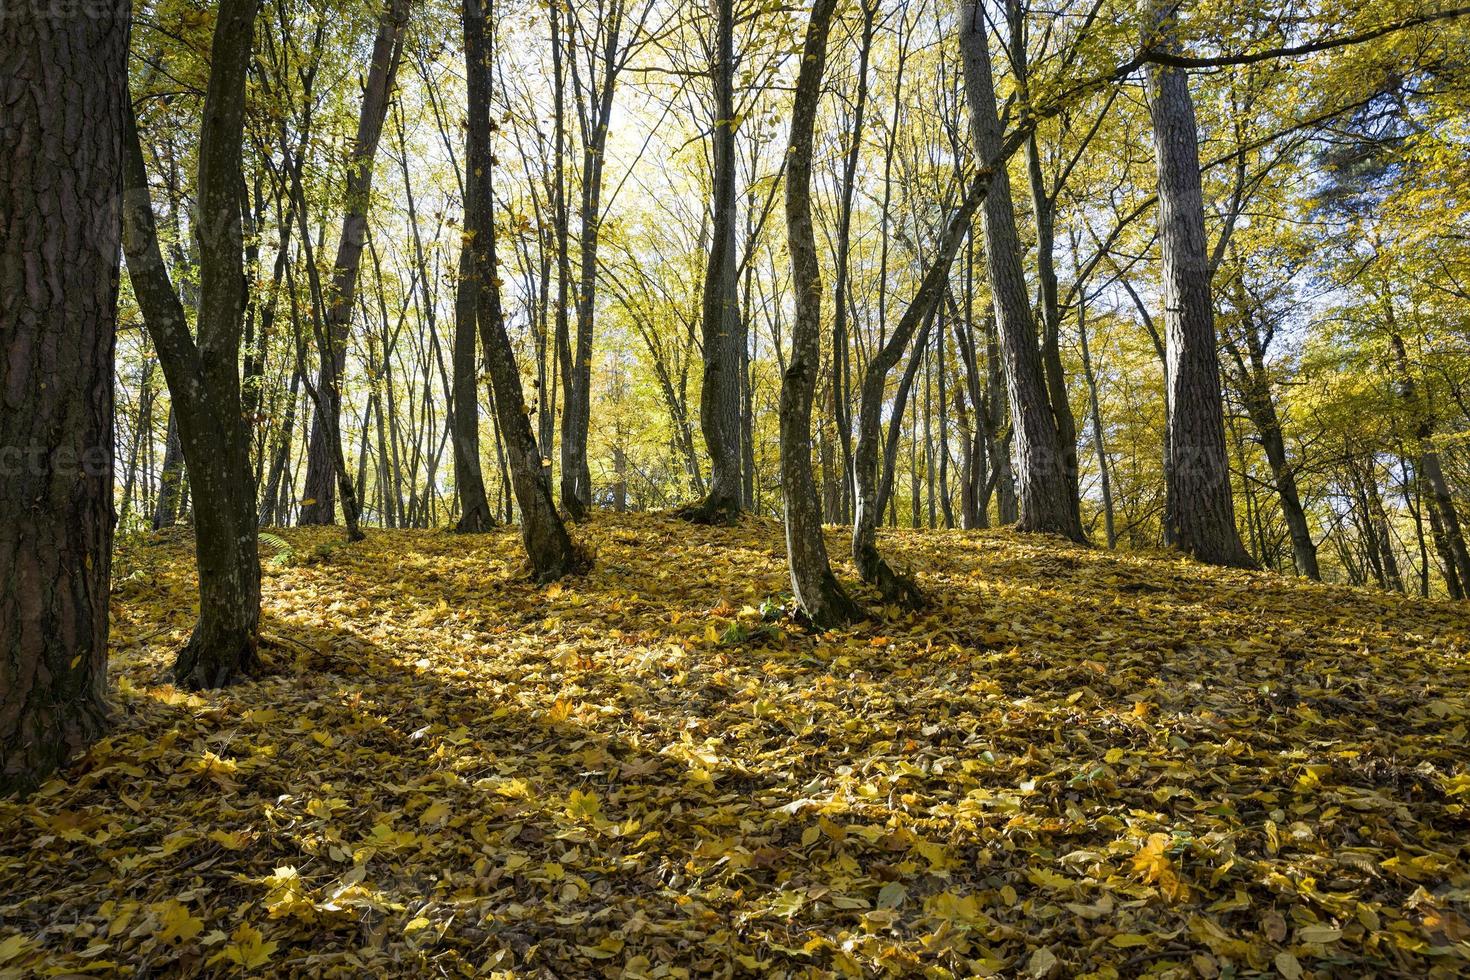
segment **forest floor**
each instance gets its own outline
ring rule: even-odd
[[[597,553],[590,576],[542,588],[525,581],[514,531],[463,539],[441,532],[371,531],[366,543],[338,547],[339,531],[280,531],[292,549],[265,569],[266,676],[220,693],[182,694],[166,682],[166,667],[192,622],[193,556],[183,529],[128,545],[115,578],[114,733],[27,803],[0,803],[0,974],[469,975],[502,971],[529,976],[890,975],[1463,976],[1470,972],[1470,614],[1464,607],[991,532],[886,532],[881,543],[937,600],[932,611],[818,636],[760,618],[762,604],[788,589],[780,526],[754,520],[735,530],[692,528],[667,518],[600,515],[575,533]]]

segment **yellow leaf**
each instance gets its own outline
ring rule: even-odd
[[[154,907],[159,923],[155,936],[159,942],[169,944],[186,942],[199,934],[203,929],[203,921],[193,916],[187,905],[171,899]]]
[[[1299,980],[1303,975],[1303,970],[1297,958],[1290,951],[1283,951],[1277,954],[1274,961],[1277,971],[1288,980]]]

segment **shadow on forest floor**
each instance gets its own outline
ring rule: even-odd
[[[124,555],[114,611],[116,731],[27,804],[0,803],[0,901],[0,971],[427,975],[499,968],[550,976],[695,974],[1137,972],[1452,975],[1470,969],[1467,750],[1470,614],[1456,606],[986,532],[885,533],[882,546],[938,601],[933,609],[820,636],[763,629],[756,608],[787,587],[779,526],[700,529],[667,518],[600,515],[576,531],[598,554],[588,578],[540,588],[523,581],[515,533],[372,532],[362,545],[316,549],[341,537],[333,529],[283,531],[299,564],[266,570],[266,676],[224,692],[188,696],[164,684],[165,668],[193,619],[189,543],[173,539]]]

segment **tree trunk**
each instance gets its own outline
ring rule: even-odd
[[[113,526],[113,371],[120,229],[121,159],[127,102],[128,4],[121,3],[84,16],[57,16],[42,5],[18,4],[0,17],[0,141],[0,332],[6,348],[0,366],[0,464],[5,480],[0,510],[0,796],[28,791],[100,735],[106,726],[108,607]]]
[[[124,221],[124,244],[131,278],[175,405],[193,500],[201,615],[191,637],[172,667],[178,685],[192,689],[225,686],[257,667],[260,577],[249,427],[242,413],[239,360],[244,301],[240,204],[241,163],[246,77],[250,60],[257,0],[222,0],[215,28],[200,139],[195,221],[200,257],[200,298],[196,344],[161,258],[137,129],[129,115],[124,163],[128,200]]]
[[[858,438],[853,459],[856,510],[852,536],[852,556],[862,579],[877,587],[887,603],[897,602],[912,608],[920,608],[926,599],[911,579],[893,570],[876,549],[876,529],[887,494],[880,492],[879,447],[882,441],[881,418],[888,374],[902,357],[916,331],[923,325],[925,339],[945,290],[951,265],[969,230],[974,214],[986,194],[990,178],[983,174],[973,181],[963,201],[950,217],[936,247],[936,252],[913,298],[889,337],[869,362],[861,380],[858,420]],[[900,422],[908,387],[904,385],[890,424],[895,432]],[[891,488],[893,461],[890,457],[886,470],[888,477],[881,482]],[[907,371],[905,381],[911,383],[913,375]]]
[[[1035,332],[1021,259],[1022,248],[1016,228],[1000,120],[997,112],[986,28],[978,3],[961,0],[959,17],[960,41],[973,136],[981,167],[994,170],[983,213],[986,259],[1002,350],[1018,474],[1019,531],[1055,533],[1085,543],[1069,480],[1066,454],[1058,429]]]
[[[1223,404],[1204,218],[1196,120],[1186,74],[1177,68],[1149,65],[1146,88],[1158,169],[1159,229],[1163,266],[1168,401],[1165,469],[1166,495],[1164,522],[1165,542],[1206,563],[1249,568],[1255,564],[1244,548],[1236,525],[1223,418]]]
[[[791,352],[784,372],[780,398],[780,471],[785,504],[785,528],[792,587],[799,609],[819,628],[829,628],[862,619],[863,611],[849,598],[831,571],[822,533],[820,504],[812,472],[811,412],[820,362],[822,287],[811,209],[811,179],[814,129],[825,65],[827,39],[836,0],[815,0],[807,29],[797,83],[787,161],[785,208],[795,305]]]
[[[154,531],[173,526],[180,516],[180,506],[184,473],[184,461],[178,426],[177,414],[174,407],[170,406],[167,421],[164,458],[160,481],[160,488],[152,523]]]
[[[456,488],[461,514],[455,530],[461,533],[482,533],[495,526],[485,489],[480,457],[478,396],[476,296],[478,290],[472,244],[466,240],[461,247],[455,307],[455,334],[452,359],[453,373],[453,393],[450,423],[453,429],[454,468]],[[472,224],[467,215],[466,226]]]
[[[477,320],[493,390],[497,416],[505,440],[516,499],[520,509],[522,538],[535,580],[549,581],[584,570],[587,563],[574,547],[553,502],[548,481],[543,476],[540,454],[524,398],[519,371],[503,319],[498,280],[494,220],[493,160],[491,146],[491,63],[487,36],[487,11],[480,0],[464,0],[463,14],[468,104],[467,213],[472,223],[470,233],[476,270]]]
[[[703,501],[680,511],[682,517],[701,524],[731,524],[738,520],[742,507],[741,379],[746,338],[738,300],[735,131],[737,123],[734,104],[733,0],[716,0],[717,28],[713,71],[714,91],[712,237],[703,287],[702,318],[703,354],[703,384],[701,392],[701,428],[712,465],[709,492]]]
[[[380,19],[364,89],[355,141],[347,169],[344,202],[345,208],[326,316],[327,348],[321,352],[321,367],[315,387],[319,395],[309,443],[307,476],[299,522],[304,525],[334,524],[336,479],[334,471],[341,453],[330,450],[329,439],[340,440],[341,380],[344,371],[357,280],[365,238],[372,185],[374,161],[400,61],[411,0],[388,0]]]
[[[1079,291],[1077,307],[1078,313],[1078,328],[1084,379],[1087,385],[1094,446],[1098,464],[1100,489],[1103,499],[1106,542],[1109,549],[1115,548],[1117,541],[1115,511],[1111,482],[1110,467],[1106,449],[1104,426],[1101,417],[1098,384],[1091,357],[1086,325],[1086,291]]]

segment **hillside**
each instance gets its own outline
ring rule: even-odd
[[[194,621],[188,535],[142,541],[119,556],[114,607],[115,732],[26,804],[0,801],[0,973],[464,975],[501,970],[540,976],[1023,975],[1461,975],[1470,970],[1470,697],[1470,614],[1463,607],[985,532],[891,532],[882,544],[937,600],[932,612],[818,637],[761,617],[762,603],[788,588],[780,527],[770,521],[711,531],[657,517],[601,515],[575,533],[597,553],[591,576],[541,588],[523,581],[513,531],[466,539],[438,532],[372,531],[366,543],[340,547],[338,531],[281,531],[291,547],[265,570],[266,677],[224,692],[187,696],[163,682],[170,657]]]

